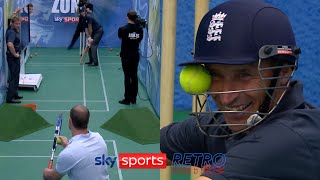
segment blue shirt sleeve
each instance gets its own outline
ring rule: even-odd
[[[222,173],[217,173],[217,166],[211,165],[211,168],[201,175],[216,180],[222,180],[226,179],[231,180],[235,179],[240,180],[260,180],[283,179],[313,179],[312,174],[305,173],[304,169],[309,171],[313,169],[316,165],[312,163],[313,154],[309,151],[306,143],[302,137],[291,129],[282,124],[277,123],[259,130],[259,133],[253,133],[247,136],[241,141],[234,141],[231,147],[225,155],[225,162],[222,167]]]
[[[13,31],[8,31],[7,40],[7,44],[9,42],[14,43],[15,37],[16,39],[15,32]]]
[[[191,118],[184,121],[176,123],[170,124],[171,125],[165,127],[160,130],[160,146],[161,152],[166,153],[168,159],[172,160],[173,158],[174,153],[199,153],[204,152],[206,151],[205,147],[204,134],[201,133],[199,129],[196,125],[196,121],[195,118]],[[195,162],[191,162],[192,166]]]
[[[92,26],[93,22],[93,17],[91,15],[87,15],[87,24],[91,24]]]
[[[64,149],[59,155],[57,159],[56,168],[57,172],[63,175],[67,174],[77,163],[78,160],[75,159],[71,153],[69,153],[67,149]]]

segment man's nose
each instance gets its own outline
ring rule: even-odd
[[[222,94],[218,95],[220,100],[222,104],[227,105],[231,104],[235,101],[238,96],[239,93],[224,93],[226,94]]]
[[[239,95],[239,93],[235,92],[230,92],[230,93],[227,91],[235,91],[239,88],[237,88],[237,83],[233,80],[225,80],[222,84],[222,86],[220,92],[226,92],[218,95],[221,102],[222,103],[226,105],[231,104],[232,104]]]

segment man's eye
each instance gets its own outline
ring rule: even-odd
[[[216,73],[217,72],[210,72],[211,76],[212,76],[212,80],[220,80],[221,79],[221,75]]]
[[[249,73],[240,73],[239,78],[244,80],[248,80],[252,78],[252,75]]]
[[[216,73],[214,72],[210,72],[211,76],[216,76]]]

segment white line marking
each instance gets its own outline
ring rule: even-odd
[[[80,63],[65,63],[61,62],[53,63],[42,63],[32,62],[29,64],[27,65],[76,65],[80,67],[81,65],[78,64]],[[121,62],[103,62],[105,63],[101,63],[104,64],[121,64]]]
[[[98,56],[99,68],[100,72],[101,80],[103,88],[104,98],[105,98],[106,106],[107,111],[109,111],[108,99],[107,100],[106,90],[104,82],[103,74],[101,68],[100,59],[99,58],[99,54]],[[97,50],[98,52],[98,49]]]
[[[26,66],[59,66],[64,67],[62,66],[69,67],[77,67],[81,66],[77,63],[31,63]],[[106,63],[100,63],[103,65],[121,65],[121,63],[113,63],[110,62]]]
[[[120,59],[120,56],[111,56],[103,55],[100,57],[119,57]]]
[[[25,102],[53,102],[51,103],[58,102],[62,102],[60,103],[69,102],[83,102],[83,100],[22,100]],[[98,103],[102,103],[106,102],[104,100],[98,101],[99,100],[95,100],[89,101],[91,100],[86,100],[86,102]]]
[[[39,109],[41,110],[35,110],[38,112],[68,112],[71,110],[43,110]],[[108,112],[108,110],[90,110],[90,112]]]
[[[31,140],[25,139],[26,140],[23,139],[19,140],[13,140],[9,142],[50,142],[51,141],[52,142],[54,140],[39,140],[29,139]],[[105,142],[112,142],[112,143],[116,141],[114,140],[105,140]]]
[[[65,55],[61,56],[53,55],[49,56],[51,55],[36,55],[38,56],[34,56],[32,57],[47,58],[53,58],[51,57],[60,58],[70,58],[77,57],[77,58],[81,56],[79,55],[80,56],[70,55]],[[109,55],[111,56],[107,55],[101,55],[101,57],[119,57],[120,59],[120,56],[113,56]]]
[[[58,65],[60,64],[53,65],[49,64],[51,65],[43,64],[41,65],[39,64],[35,65],[27,65],[30,66],[41,66],[39,67],[48,66],[53,66],[66,67],[77,67],[80,65],[70,65],[72,64],[68,65]]]
[[[122,172],[119,165],[119,161],[118,159],[117,164],[118,168],[119,180],[123,180],[122,173]],[[114,152],[117,156],[118,152],[116,143],[113,139],[113,143],[112,141],[114,149]]]
[[[52,156],[0,156],[0,158],[49,158]],[[59,156],[54,156],[56,158]]]
[[[107,64],[110,65],[108,64],[113,65],[121,65],[121,62],[117,63],[113,63],[109,62],[110,63],[100,63],[103,64]]]
[[[85,69],[84,71],[84,65],[82,65],[83,69],[82,73],[83,71],[82,75],[83,73],[83,78],[82,76],[83,80],[83,101],[85,107],[86,105],[86,92],[85,87],[86,89],[85,83],[86,85],[85,80],[85,71],[84,73]]]
[[[62,62],[54,63],[39,63],[33,62],[27,65],[75,65],[80,66],[79,63],[66,63]]]
[[[37,109],[36,112],[68,112],[71,110],[45,110]]]

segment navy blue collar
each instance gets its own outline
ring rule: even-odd
[[[295,81],[290,82],[289,88],[285,94],[283,98],[279,103],[275,110],[271,113],[274,114],[279,113],[284,111],[297,108],[299,106],[305,102],[303,95],[303,86],[302,82],[298,81],[295,80]]]

